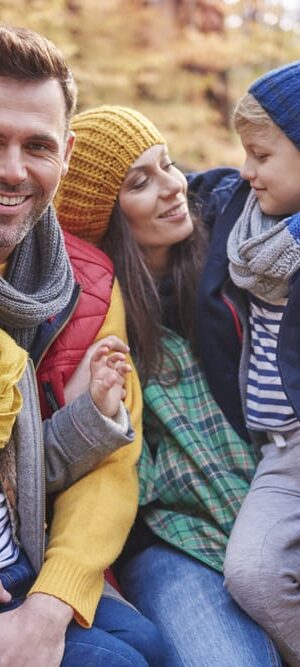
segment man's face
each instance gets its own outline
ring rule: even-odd
[[[41,82],[22,82],[4,77],[0,77],[0,262],[4,262],[15,247],[38,221],[52,199],[58,186],[60,178],[66,173],[74,137],[66,133],[65,106],[63,94],[58,81],[51,79]]]

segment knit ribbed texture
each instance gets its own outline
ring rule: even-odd
[[[75,618],[82,627],[91,627],[94,617],[94,613],[102,593],[104,582],[103,573],[87,568],[85,564],[81,565],[71,558],[59,556],[55,559],[46,560],[40,573],[36,581],[30,590],[30,594],[37,593],[46,593],[67,602],[75,611]]]
[[[58,218],[62,228],[93,243],[99,243],[107,228],[112,210],[118,196],[120,187],[129,168],[142,153],[153,145],[166,144],[165,140],[153,124],[145,117],[133,109],[117,106],[103,106],[74,115],[71,128],[75,133],[76,139],[70,162],[68,172],[61,182],[55,201]]]
[[[39,325],[62,311],[70,301],[74,287],[74,280],[72,268],[65,247],[63,235],[55,216],[53,207],[50,205],[35,226],[15,248],[7,263],[5,278],[0,276],[0,326],[22,347],[29,351],[33,342]]]
[[[300,60],[277,69],[272,70],[254,82],[250,87],[248,92],[251,93],[272,119],[272,120],[300,150]]]
[[[236,222],[228,237],[227,250],[229,261],[229,272],[232,280],[238,287],[249,291],[257,297],[270,301],[274,301],[288,296],[290,282],[295,273],[300,269],[300,248],[299,239],[300,217],[299,212],[282,220],[275,216],[266,215],[262,212],[254,190],[251,190],[242,213]]]

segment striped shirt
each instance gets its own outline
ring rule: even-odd
[[[1,569],[13,563],[17,560],[19,553],[19,548],[14,542],[12,537],[12,533],[10,520],[6,500],[4,494],[0,490],[0,569]]]
[[[261,430],[280,431],[284,432],[295,428],[300,424],[283,388],[277,361],[277,349],[279,329],[287,299],[280,299],[273,303],[265,302],[250,294],[250,312],[251,348],[248,372],[246,401],[247,425],[250,429]]]

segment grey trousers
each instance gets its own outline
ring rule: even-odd
[[[225,585],[239,605],[269,633],[283,656],[292,667],[300,667],[300,430],[286,438],[286,446],[280,449],[271,441],[262,447],[262,459],[258,466],[256,474],[237,518],[228,544],[225,562]]]

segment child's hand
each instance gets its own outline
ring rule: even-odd
[[[91,378],[89,387],[92,399],[96,406],[106,417],[114,417],[118,411],[120,405],[120,401],[125,398],[126,394],[124,386],[126,373],[131,372],[131,366],[127,363],[125,354],[121,352],[114,352],[110,353],[110,347],[102,342],[98,346],[91,358],[90,367]]]
[[[111,352],[119,352],[125,354],[129,352],[129,347],[121,339],[114,335],[110,335],[92,344],[87,350],[84,356],[64,388],[64,393],[65,403],[67,404],[76,399],[80,395],[89,389],[90,379],[91,381],[90,363],[94,353],[99,347],[100,345],[108,347]]]

